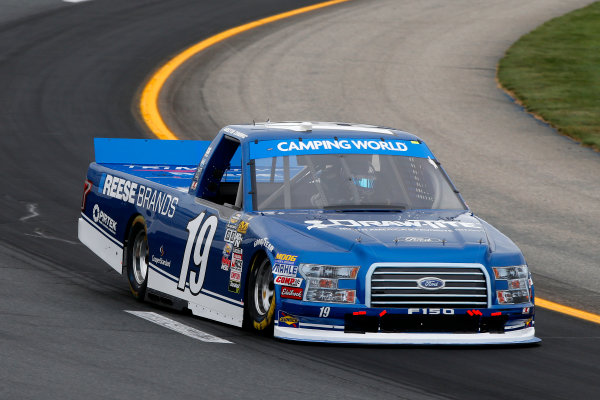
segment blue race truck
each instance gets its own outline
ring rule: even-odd
[[[95,139],[95,162],[89,165],[78,227],[80,240],[119,273],[126,275],[133,295],[138,299],[158,303],[227,324],[269,333],[282,339],[327,342],[384,344],[502,344],[535,342],[534,319],[534,287],[523,254],[511,240],[471,212],[426,144],[414,135],[390,128],[342,123],[285,122],[225,126],[211,142],[132,139]]]

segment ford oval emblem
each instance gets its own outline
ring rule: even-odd
[[[418,279],[417,284],[420,288],[428,290],[436,290],[441,289],[446,286],[445,285],[445,281],[441,279],[434,277],[426,277],[424,278]]]

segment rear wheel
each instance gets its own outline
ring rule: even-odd
[[[271,264],[267,257],[254,260],[250,274],[247,291],[247,307],[248,327],[254,330],[267,333],[272,332],[275,307],[275,302],[274,283]]]
[[[134,297],[138,300],[142,301],[145,296],[147,284],[148,266],[149,255],[147,238],[145,221],[140,215],[134,219],[131,227],[128,241],[126,257],[127,275],[131,291]]]

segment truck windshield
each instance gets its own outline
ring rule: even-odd
[[[378,154],[329,154],[295,155],[254,159],[253,178],[256,184],[254,208],[259,211],[285,209],[382,210],[428,209],[441,209],[464,210],[466,207],[447,179],[445,174],[433,159],[425,158]]]

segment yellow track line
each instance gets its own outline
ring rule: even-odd
[[[570,316],[589,321],[595,323],[600,324],[600,315],[595,314],[584,311],[570,307],[557,303],[536,297],[535,302],[536,307],[540,307],[561,313],[566,314]]]
[[[160,114],[158,107],[158,100],[160,92],[163,86],[172,73],[185,62],[193,56],[210,47],[217,43],[241,33],[263,25],[322,8],[349,1],[351,0],[332,0],[282,13],[255,21],[229,29],[206,39],[190,47],[177,55],[160,68],[150,79],[144,88],[141,96],[140,107],[142,117],[149,129],[160,139],[178,140],[177,136],[166,126]]]
[[[160,92],[165,83],[174,71],[193,56],[217,43],[241,33],[266,24],[329,6],[345,2],[351,0],[333,0],[282,13],[229,29],[206,39],[190,47],[177,55],[160,68],[149,80],[143,90],[140,102],[140,108],[142,116],[147,126],[159,139],[178,140],[178,138],[166,125],[160,114],[158,107],[158,100]],[[600,324],[600,315],[587,312],[542,299],[536,297],[536,306],[558,312],[589,321]]]

